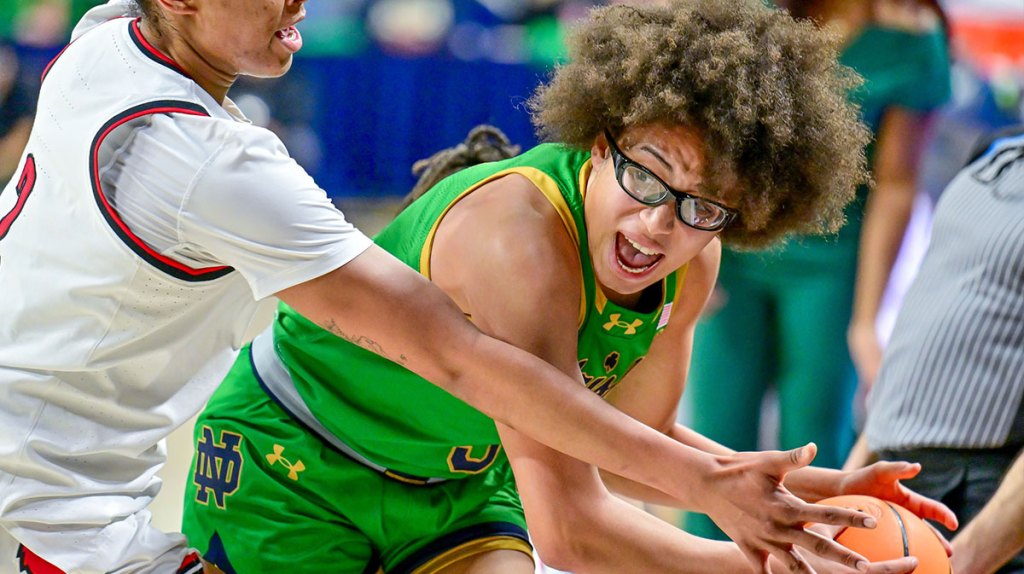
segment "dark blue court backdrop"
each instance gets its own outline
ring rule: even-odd
[[[352,59],[324,58],[297,59],[292,74],[302,77],[306,93],[294,95],[308,100],[297,105],[308,106],[308,123],[319,136],[323,151],[322,159],[311,175],[334,197],[357,197],[405,194],[415,182],[410,170],[415,161],[460,142],[472,127],[481,123],[491,123],[503,129],[512,141],[527,148],[537,143],[525,102],[539,83],[546,79],[548,71],[539,67],[431,58],[403,59],[379,54]]]

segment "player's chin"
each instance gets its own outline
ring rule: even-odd
[[[253,66],[244,75],[259,78],[276,78],[282,76],[288,72],[292,66],[293,62],[293,57],[289,55],[286,57],[279,57],[272,61],[265,62],[257,66]]]

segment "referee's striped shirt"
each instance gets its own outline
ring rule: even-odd
[[[1024,134],[996,141],[983,156],[961,171],[943,194],[936,208],[932,240],[918,275],[905,298],[868,405],[867,438],[871,451],[917,448],[997,448],[1005,445],[1012,428],[1020,428],[1021,404],[1024,393]]]

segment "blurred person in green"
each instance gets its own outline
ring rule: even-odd
[[[949,61],[943,11],[934,0],[793,0],[782,3],[797,17],[810,18],[841,37],[844,44],[840,60],[863,76],[864,84],[850,93],[875,136],[867,151],[874,181],[873,189],[862,188],[846,213],[847,224],[833,237],[794,237],[780,250],[753,252],[724,251],[716,293],[696,331],[688,401],[693,429],[729,447],[742,450],[758,449],[761,405],[767,389],[774,387],[779,395],[779,446],[784,449],[813,440],[820,446],[816,465],[840,467],[852,443],[852,404],[856,384],[850,370],[851,357],[861,385],[869,388],[880,363],[881,349],[874,322],[913,207],[920,147],[931,113],[945,103],[950,95]],[[688,515],[686,526],[691,533],[707,537],[723,536],[706,515]]]
[[[12,38],[13,29],[18,16],[24,8],[32,2],[32,0],[0,0],[0,38],[4,39],[8,39]]]

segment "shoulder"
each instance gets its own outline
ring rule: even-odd
[[[530,179],[518,174],[509,174],[487,183],[457,203],[445,218],[442,224],[450,234],[458,236],[465,241],[465,250],[478,253],[495,260],[531,259],[541,270],[552,263],[550,255],[575,249],[556,209]]]
[[[269,130],[249,123],[215,116],[191,116],[178,114],[171,117],[181,130],[187,132],[200,142],[204,143],[209,147],[222,147],[231,152],[242,155],[264,156],[270,154],[288,157],[287,151],[278,136]]]
[[[708,293],[713,287],[718,275],[721,260],[722,246],[720,239],[715,238],[699,253],[690,261],[684,279],[683,291],[694,291],[700,293]]]
[[[277,155],[287,157],[287,151],[278,137],[268,130],[246,123],[200,113],[201,107],[187,108],[183,106],[179,109],[171,109],[167,107],[146,111],[149,119],[143,123],[132,122],[133,129],[144,128],[148,140],[181,149],[186,152],[198,152],[210,159],[215,159],[219,156],[232,157],[239,159]]]
[[[510,174],[487,183],[455,204],[439,225],[432,253],[432,279],[447,290],[465,291],[481,284],[481,276],[499,276],[512,283],[525,295],[535,292],[547,293],[553,296],[568,289],[569,295],[577,296],[579,281],[579,252],[555,208],[530,180],[518,174]]]
[[[279,189],[283,187],[316,187],[305,171],[292,160],[278,138],[267,130],[221,118],[177,113],[158,113],[150,116],[143,122],[133,122],[104,140],[104,148],[110,151],[121,148],[126,166],[130,162],[132,168],[169,181],[175,181],[191,194],[208,189],[233,201],[236,194],[249,194],[258,189]]]
[[[680,278],[679,295],[676,302],[677,311],[673,315],[673,325],[692,324],[698,319],[714,288],[720,267],[722,246],[720,239],[715,238],[696,256],[689,263],[685,271]]]
[[[297,184],[305,187],[313,185],[310,176],[290,156],[281,140],[270,131],[250,124],[214,117],[176,115],[153,123],[160,131],[157,137],[165,138],[165,144],[179,150],[186,150],[199,168],[198,176],[206,183],[232,187],[238,185],[257,187],[293,186]]]
[[[105,24],[134,15],[134,9],[131,0],[115,0],[95,7],[86,12],[78,23],[74,27],[71,34],[71,40],[76,41],[85,34]]]

